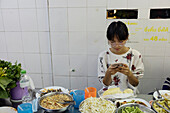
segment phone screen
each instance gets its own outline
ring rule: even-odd
[[[122,67],[124,65],[121,63],[117,64],[113,64],[113,67],[118,68],[118,67]]]

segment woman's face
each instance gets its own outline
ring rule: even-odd
[[[122,41],[118,40],[115,36],[114,40],[109,40],[109,44],[111,47],[115,52],[120,52],[123,48],[127,40],[120,40]]]

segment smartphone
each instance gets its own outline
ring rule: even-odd
[[[115,68],[122,67],[123,65],[123,63],[116,63],[111,65]]]

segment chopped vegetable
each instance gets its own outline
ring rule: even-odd
[[[158,113],[168,113],[168,112],[161,108],[155,103],[154,102],[153,107]],[[169,109],[165,106],[164,102],[165,102],[169,105],[167,106],[170,106],[170,100],[157,100],[157,104],[158,103],[164,107],[164,108]]]
[[[122,113],[145,113],[142,111],[137,107],[131,106],[133,107],[124,107],[126,108],[122,109]]]

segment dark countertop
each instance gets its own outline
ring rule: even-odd
[[[71,106],[68,108],[69,109],[64,112],[61,113],[82,113],[80,112],[79,111],[79,110],[75,108],[73,107],[75,106]],[[44,111],[45,110],[40,109],[36,112],[34,113],[48,113]]]
[[[12,103],[9,98],[7,99],[0,99],[0,107],[7,106],[11,106],[15,108],[18,107],[16,106],[22,103],[20,102],[13,103],[15,102]],[[72,106],[69,107],[68,110],[67,110],[64,112],[62,113],[80,113],[78,109],[74,108],[73,104]],[[45,110],[40,109],[39,108],[37,112],[33,112],[36,113],[48,113],[44,111]]]

